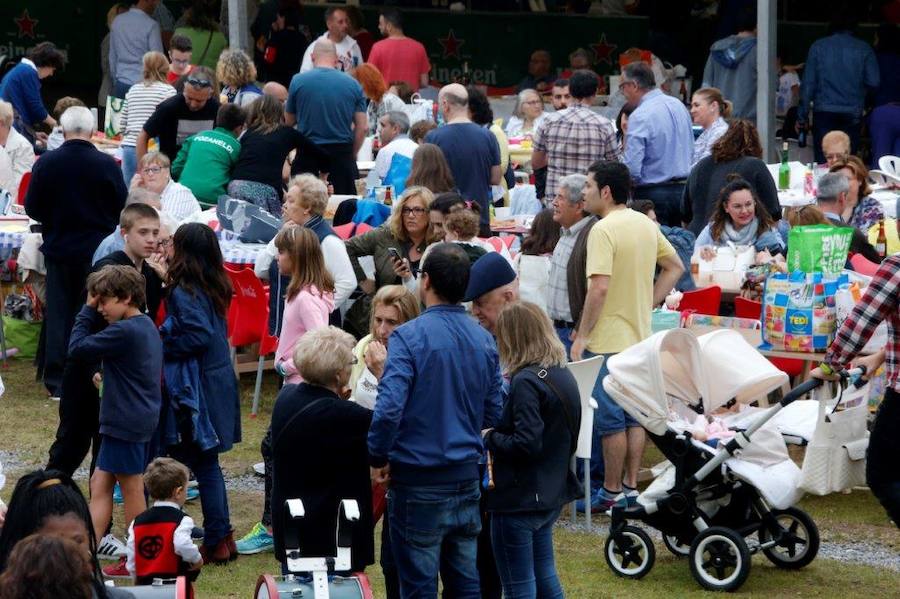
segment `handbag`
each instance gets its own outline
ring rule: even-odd
[[[865,484],[865,458],[868,445],[867,419],[868,413],[868,383],[860,388],[851,385],[840,393],[832,410],[827,410],[831,400],[830,385],[825,385],[816,392],[818,402],[818,414],[816,427],[812,440],[807,446],[801,472],[800,489],[815,495],[825,495]],[[837,412],[838,407],[845,408]]]

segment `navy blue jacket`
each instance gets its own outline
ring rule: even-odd
[[[25,199],[25,210],[28,215],[42,224],[43,242],[41,250],[45,257],[60,261],[75,262],[90,261],[100,242],[118,227],[120,213],[125,203],[127,191],[120,168],[112,157],[97,150],[89,141],[74,139],[65,142],[59,149],[44,154],[34,165],[31,180]]]
[[[368,439],[371,466],[381,467],[390,462],[392,480],[402,484],[434,484],[478,480],[478,463],[483,453],[481,431],[496,424],[502,411],[499,359],[494,339],[459,305],[437,305],[429,308],[419,317],[398,327],[390,337],[384,373],[378,385],[378,397]]]
[[[48,115],[41,96],[41,83],[37,70],[30,65],[20,62],[7,73],[0,84],[0,97],[12,104],[15,114],[23,123],[29,127],[45,120]]]
[[[198,411],[207,413],[218,440],[217,451],[225,452],[241,439],[239,393],[227,339],[225,318],[217,314],[209,297],[199,291],[192,293],[179,286],[172,288],[166,302],[167,317],[160,330],[162,337],[165,362],[196,360],[199,367],[200,383],[196,390]],[[195,439],[201,447],[208,445],[208,439]],[[170,369],[166,366],[165,372],[169,375]],[[167,380],[166,384],[168,389],[171,382]]]
[[[162,365],[162,349],[156,326],[148,316],[142,314],[112,323],[101,331],[91,335],[104,319],[94,308],[85,305],[77,316],[70,336],[69,355],[73,360],[103,360],[103,389],[100,407],[100,433],[123,441],[148,442],[157,428],[161,406],[161,393],[160,380]]]

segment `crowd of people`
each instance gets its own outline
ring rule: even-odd
[[[102,578],[196,577],[204,563],[224,564],[242,555],[272,551],[283,564],[290,548],[306,556],[334,556],[337,507],[341,499],[356,499],[362,515],[352,531],[352,571],[362,571],[380,556],[388,597],[436,597],[439,582],[451,597],[562,597],[554,560],[552,532],[563,505],[585,495],[570,464],[580,431],[581,398],[567,363],[602,356],[595,386],[590,498],[577,509],[601,513],[635,503],[645,432],[603,389],[607,359],[650,336],[651,312],[674,290],[692,290],[691,259],[711,260],[720,246],[753,246],[758,262],[783,264],[791,225],[820,223],[853,229],[853,251],[884,264],[827,356],[824,377],[852,360],[875,323],[886,318],[897,331],[897,261],[872,246],[886,214],[869,194],[866,165],[857,155],[863,100],[854,93],[879,86],[878,65],[850,34],[848,21],[811,48],[795,107],[801,128],[812,117],[815,147],[830,171],[819,179],[816,204],[782,212],[755,125],[755,19],[739,22],[736,35],[717,42],[689,107],[661,88],[653,66],[638,59],[622,67],[617,90],[627,102],[614,122],[592,110],[604,84],[577,50],[563,79],[551,73],[548,54],[535,52],[506,128],[497,124],[484,90],[454,82],[440,88],[433,118],[411,122],[409,94],[429,84],[430,65],[422,44],[404,35],[402,12],[381,9],[377,42],[352,7],[328,7],[321,37],[311,38],[292,2],[260,11],[253,24],[254,55],[230,47],[203,2],[194,2],[181,20],[160,27],[159,0],[139,0],[111,13],[108,55],[109,94],[124,101],[120,163],[92,145],[96,118],[77,98],[63,98],[51,117],[40,99],[40,81],[65,65],[64,55],[50,42],[39,43],[0,83],[0,187],[16,195],[24,173],[31,171],[23,206],[41,240],[44,315],[37,377],[59,404],[59,424],[45,468],[18,479],[0,535],[0,581],[34,585],[48,559],[67,572],[55,581],[93,596],[127,596],[125,590],[103,587]],[[220,237],[201,217],[224,197],[245,201],[282,220],[278,233],[259,251],[252,271],[269,287],[269,332],[277,337],[274,364],[281,386],[261,449],[266,483],[260,521],[242,536],[232,525],[220,456],[241,441],[240,396],[228,337],[232,289]],[[514,257],[506,241],[491,235],[492,214],[515,186],[509,138],[531,138],[538,212]],[[402,172],[391,207],[382,213],[369,199],[346,200],[328,221],[331,195],[357,195],[357,156],[368,136],[381,141],[374,169],[378,184]],[[890,389],[872,441],[886,456],[896,448],[897,360],[893,342],[885,351]],[[896,469],[876,461],[873,490],[897,522]],[[372,229],[344,240],[335,229],[366,211],[381,217]],[[71,478],[90,452],[90,499],[87,503]],[[126,541],[111,534],[114,494],[124,502]],[[284,500],[301,497],[308,515],[300,525],[285,520]],[[182,509],[198,490],[202,500],[202,529]],[[156,534],[159,554],[134,549]],[[375,551],[374,523],[383,516],[380,553]]]

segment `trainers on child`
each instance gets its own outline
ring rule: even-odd
[[[265,462],[260,462],[254,464],[252,468],[255,474],[259,476],[265,476]]]
[[[108,578],[116,578],[120,579],[125,578],[131,578],[131,574],[127,571],[126,557],[122,556],[117,563],[106,566],[102,568],[103,575]]]
[[[117,560],[126,555],[126,546],[112,534],[106,534],[101,540],[97,548],[97,558],[103,560]]]
[[[639,496],[639,492],[635,489],[631,488],[623,487],[623,491],[626,501],[628,508],[635,506],[637,504],[637,500]]]
[[[197,499],[200,495],[199,489],[195,487],[190,487],[190,485],[186,491],[186,501],[193,501]]]
[[[248,555],[266,552],[274,550],[274,539],[265,526],[261,522],[257,522],[248,534],[236,542],[236,546],[238,554]]]

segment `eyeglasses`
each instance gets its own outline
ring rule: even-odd
[[[157,166],[152,166],[150,167],[146,167],[141,170],[142,174],[156,174],[160,173],[163,169],[165,167]]]
[[[205,88],[212,87],[211,81],[205,79],[201,79],[193,77],[187,77],[187,83],[193,87],[198,88]]]
[[[423,215],[426,213],[426,209],[421,207],[403,207],[401,212],[404,216],[413,215],[418,217]]]
[[[174,243],[173,242],[172,238],[166,238],[162,239],[158,239],[158,246],[162,248],[168,247],[172,245]]]
[[[188,59],[174,59],[174,58],[170,60],[174,64],[182,65],[186,65],[190,64],[190,60]]]

